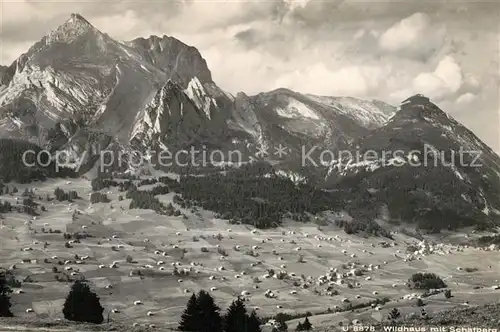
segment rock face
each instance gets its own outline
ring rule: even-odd
[[[195,77],[188,84],[188,88],[184,91],[180,85],[170,80],[155,94],[153,98],[139,113],[133,127],[130,140],[133,145],[149,147],[157,143],[167,146],[201,144],[207,143],[211,140],[217,141],[218,138],[222,139],[225,135],[224,130],[226,129],[224,121],[218,121],[217,108],[217,102],[206,94],[199,80]]]
[[[162,37],[152,36],[146,39],[142,38],[138,38],[126,44],[134,49],[140,55],[142,60],[148,63],[152,66],[160,69],[169,75],[169,78],[180,83],[184,88],[188,85],[191,79],[196,78],[203,84],[213,83],[211,75],[206,62],[196,48],[186,45],[180,41],[172,37],[164,36]]]

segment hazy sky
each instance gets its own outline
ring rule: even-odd
[[[282,87],[286,87],[300,92],[324,95],[346,95],[365,98],[376,98],[396,104],[411,94],[420,93],[428,95],[443,109],[465,124],[494,149],[500,152],[499,121],[500,68],[499,61],[500,33],[500,0],[482,1],[399,0],[395,1],[316,0],[204,1],[187,0],[174,2],[157,0],[73,2],[57,0],[34,1],[22,0],[1,1],[0,64],[9,64],[45,34],[64,22],[72,12],[80,13],[99,29],[120,40],[128,40],[141,36],[168,34],[198,48],[207,61],[217,85],[230,92],[244,91],[251,94]]]

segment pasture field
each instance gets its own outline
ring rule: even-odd
[[[47,210],[35,218],[15,212],[4,214],[0,228],[0,267],[7,269],[16,265],[12,272],[22,282],[21,290],[12,294],[13,312],[17,317],[29,319],[62,319],[62,306],[72,282],[55,280],[64,273],[74,279],[84,276],[98,295],[109,319],[128,326],[154,324],[159,329],[175,328],[191,293],[203,289],[211,292],[222,309],[226,308],[236,296],[245,294],[247,308],[256,309],[260,317],[269,317],[280,312],[296,315],[311,312],[311,324],[318,327],[345,325],[356,319],[363,323],[384,320],[392,308],[397,307],[403,315],[421,311],[416,305],[416,297],[424,291],[409,290],[404,283],[416,272],[432,272],[442,277],[454,296],[448,299],[441,293],[424,298],[425,309],[429,314],[458,306],[480,305],[498,301],[500,291],[491,287],[499,283],[500,267],[499,252],[468,248],[457,249],[457,245],[444,245],[440,251],[407,259],[406,247],[419,241],[401,233],[394,234],[394,240],[348,235],[337,227],[288,222],[276,229],[255,231],[249,225],[232,225],[209,212],[180,209],[185,216],[161,216],[149,210],[129,209],[130,199],[117,200],[119,195],[126,196],[115,188],[103,190],[112,202],[89,204],[90,182],[83,179],[69,181],[53,180],[26,185],[16,185],[18,193],[0,196],[0,200],[16,204],[25,188],[35,188],[36,202],[45,206]],[[343,276],[344,283],[330,281],[320,283],[319,278],[336,269],[336,274],[350,271],[349,263],[355,263],[355,267],[364,270],[361,276]],[[57,186],[65,191],[76,190],[80,198],[71,203],[45,200],[47,194],[52,195]],[[90,236],[66,248],[63,234],[47,232],[49,228],[53,231],[86,233]],[[333,312],[385,297],[391,301],[376,308],[371,307]],[[164,203],[172,202],[173,194],[157,196]],[[286,276],[281,279],[268,275],[269,268]],[[188,275],[173,275],[174,264],[179,272],[187,271]],[[289,326],[295,328],[298,319],[289,321]],[[473,272],[464,271],[466,267],[478,268]],[[383,241],[396,245],[381,246]],[[403,298],[412,293],[417,293],[409,299]],[[80,211],[73,220],[74,211]]]

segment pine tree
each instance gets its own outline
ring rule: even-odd
[[[31,196],[30,193],[29,189],[27,188],[25,188],[25,189],[21,196],[24,197],[29,197]]]
[[[243,300],[240,298],[232,302],[228,309],[226,314],[224,324],[225,322],[225,332],[249,332],[247,323],[248,317],[246,313],[246,309]]]
[[[304,331],[308,331],[312,329],[312,325],[309,321],[307,316],[302,324],[302,327]]]
[[[13,315],[11,311],[10,310],[11,305],[10,300],[10,296],[8,295],[12,292],[7,284],[7,281],[5,275],[1,273],[0,278],[0,317],[13,317]]]
[[[279,313],[274,317],[276,321],[276,327],[277,331],[283,332],[288,331],[288,327],[285,320],[286,319],[283,314]]]
[[[304,328],[301,322],[299,321],[295,330],[298,331],[303,331],[304,329]]]
[[[199,310],[196,296],[194,293],[190,298],[187,304],[186,308],[182,314],[178,329],[181,331],[187,331],[192,332],[199,331]]]
[[[248,320],[247,327],[248,325],[248,332],[261,332],[261,322],[255,311],[251,311],[253,312],[249,315]]]
[[[83,280],[77,280],[72,286],[64,304],[63,311],[65,319],[73,321],[94,323],[96,324],[100,324],[104,321],[103,313],[104,309],[101,305],[98,297],[95,293],[91,291],[87,282]]]
[[[396,308],[394,308],[390,313],[388,318],[391,320],[395,320],[399,318],[401,314],[400,313],[398,309]]]
[[[222,323],[222,319],[219,312],[220,308],[215,304],[214,300],[211,295],[206,292],[202,290],[198,293],[197,300],[200,315],[199,318],[200,327],[198,331],[201,332],[223,332]]]

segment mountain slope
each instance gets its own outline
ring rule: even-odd
[[[352,202],[352,208],[365,217],[370,218],[380,216],[382,207],[387,207],[392,221],[416,221],[421,227],[434,230],[488,222],[496,219],[500,209],[500,158],[471,132],[452,118],[423,96],[417,95],[406,100],[392,119],[384,126],[374,130],[352,143],[359,148],[350,150],[351,155],[333,161],[328,170],[327,179],[329,186],[348,188],[356,199]]]

